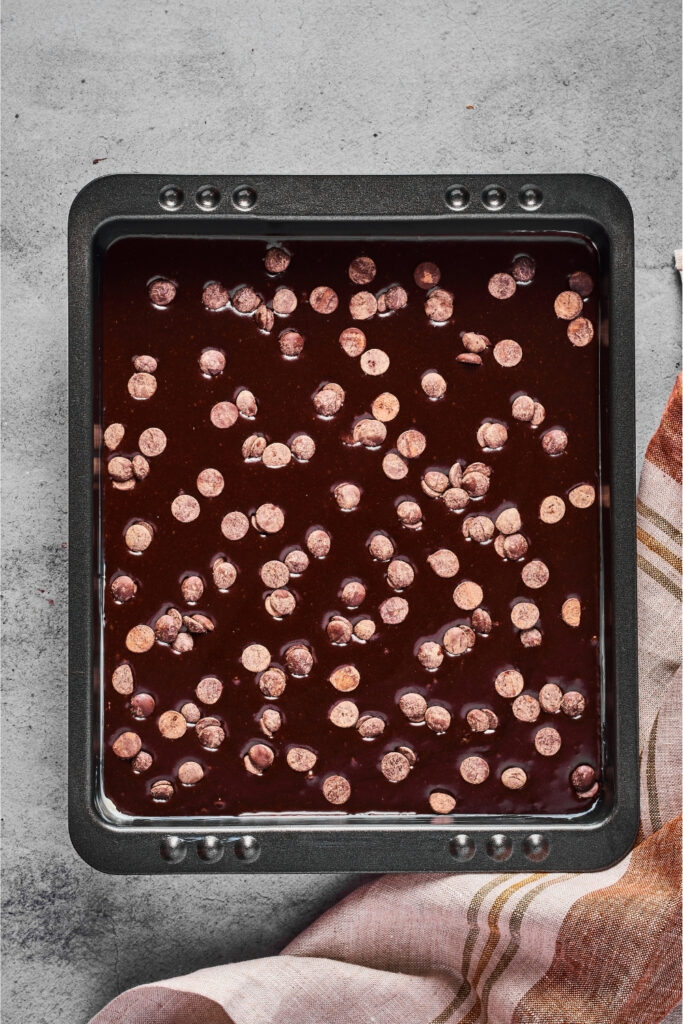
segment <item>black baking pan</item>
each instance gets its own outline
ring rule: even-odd
[[[71,839],[83,859],[100,870],[119,873],[242,871],[263,872],[491,870],[504,863],[505,870],[581,871],[605,868],[629,851],[638,827],[637,654],[635,557],[633,224],[629,203],[614,183],[588,175],[329,176],[259,177],[126,175],[101,178],[87,185],[72,204],[69,223],[70,496],[69,813]],[[599,335],[600,630],[600,796],[587,811],[567,814],[457,813],[437,817],[430,814],[263,814],[199,817],[123,816],[103,797],[101,755],[104,698],[100,684],[102,590],[99,510],[99,347],[104,256],[117,240],[133,238],[256,239],[418,239],[444,243],[451,239],[542,237],[549,232],[586,238],[596,252],[601,309]]]

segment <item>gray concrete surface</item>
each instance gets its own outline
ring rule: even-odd
[[[227,960],[271,953],[356,882],[352,876],[121,878],[98,875],[78,860],[67,839],[65,766],[67,501],[66,302],[65,234],[68,208],[78,189],[96,174],[138,171],[342,172],[589,171],[612,177],[631,197],[636,222],[639,462],[679,366],[679,288],[671,267],[671,251],[680,244],[679,13],[667,0],[591,1],[474,0],[305,2],[140,0],[5,0],[3,7],[4,389],[4,693],[5,941],[4,1024],[80,1024],[124,987]]]

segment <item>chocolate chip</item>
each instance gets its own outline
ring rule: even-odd
[[[314,440],[309,435],[301,433],[295,436],[290,440],[289,445],[291,452],[298,461],[303,462],[309,461],[315,453],[316,447]]]
[[[181,706],[180,711],[188,724],[196,725],[201,719],[201,713],[197,705],[193,702],[187,702]]]
[[[256,527],[265,534],[273,534],[278,532],[283,528],[285,520],[285,515],[282,509],[278,506],[271,503],[264,503],[257,508],[254,514],[254,519]]]
[[[339,337],[339,343],[344,352],[351,358],[355,358],[361,355],[365,350],[367,342],[365,333],[359,328],[353,326],[342,331]]]
[[[400,434],[397,441],[397,448],[401,455],[410,459],[419,457],[424,451],[426,447],[426,437],[422,432],[413,429],[409,429]]]
[[[220,727],[220,720],[213,716],[207,716],[201,717],[196,721],[196,733],[200,739],[204,730],[211,727]]]
[[[354,665],[346,664],[340,666],[333,670],[329,677],[329,681],[334,688],[342,692],[349,692],[357,688],[360,682],[360,673]]]
[[[584,347],[590,343],[594,336],[594,329],[591,321],[583,317],[577,317],[568,324],[567,329],[567,336],[572,345],[576,347]]]
[[[513,714],[516,719],[526,722],[533,722],[538,718],[541,711],[539,701],[530,694],[521,694],[513,701],[512,708]]]
[[[384,423],[392,420],[398,415],[400,408],[400,404],[398,399],[393,393],[385,392],[377,396],[372,403],[371,410],[375,419]]]
[[[291,261],[291,255],[285,250],[279,247],[272,247],[267,250],[264,260],[266,270],[272,274],[276,274],[284,272],[288,267]]]
[[[403,308],[407,305],[408,299],[407,293],[403,287],[399,285],[392,285],[382,293],[383,302],[381,312],[390,311],[396,311]],[[378,298],[378,309],[380,304]]]
[[[525,537],[520,533],[513,533],[509,535],[499,535],[494,542],[494,546],[498,554],[502,557],[512,560],[520,560],[525,557],[528,550],[528,543]]]
[[[188,523],[193,521],[200,515],[200,506],[198,501],[190,495],[185,494],[181,494],[174,499],[171,505],[171,511],[175,519],[182,523]]]
[[[277,560],[271,560],[264,563],[260,570],[260,577],[265,586],[275,589],[286,586],[289,581],[290,575],[289,570],[284,562]]]
[[[211,676],[204,676],[197,685],[195,692],[197,699],[202,703],[208,705],[215,704],[220,698],[223,691],[223,684],[217,677]]]
[[[350,580],[345,582],[341,591],[341,599],[346,606],[350,608],[356,608],[362,603],[366,596],[366,587],[358,580]]]
[[[535,405],[534,400],[524,393],[515,398],[512,404],[511,413],[514,419],[524,422],[531,422],[534,414]]]
[[[167,610],[166,614],[173,620],[178,630],[182,629],[183,621],[182,616],[179,611],[175,608],[172,607]]]
[[[282,287],[277,289],[273,298],[272,303],[273,311],[281,315],[288,315],[294,312],[297,307],[298,302],[296,294],[290,289],[286,287]]]
[[[435,791],[430,794],[428,799],[429,805],[432,811],[437,814],[450,814],[456,806],[456,801],[454,797],[448,793],[441,791]]]
[[[565,431],[557,427],[546,432],[542,436],[541,441],[543,449],[548,455],[556,455],[560,454],[566,450],[568,442],[568,438]]]
[[[404,500],[399,503],[396,509],[397,515],[402,524],[409,528],[419,528],[422,521],[422,511],[417,502],[410,500]]]
[[[124,603],[132,599],[137,591],[137,585],[131,577],[126,575],[121,575],[114,578],[110,584],[110,590],[114,600],[120,603]]]
[[[354,726],[358,720],[359,712],[357,705],[352,700],[342,700],[331,707],[329,714],[329,718],[332,724],[340,728],[350,728]]]
[[[535,559],[526,564],[523,568],[521,573],[522,579],[526,586],[533,589],[539,589],[546,585],[549,579],[549,571],[545,563],[537,559]]]
[[[287,589],[279,588],[275,590],[266,598],[265,605],[267,612],[275,618],[282,618],[293,613],[296,607],[296,600],[293,594]]]
[[[285,444],[278,442],[273,442],[264,449],[262,456],[262,463],[269,468],[283,468],[291,462],[292,454],[290,448]]]
[[[444,494],[449,486],[449,480],[447,475],[439,470],[427,470],[424,474],[421,483],[422,490],[430,497],[437,498]]]
[[[327,315],[331,314],[337,309],[338,303],[338,297],[335,291],[331,288],[327,286],[318,286],[311,292],[309,300],[312,309],[319,314]]]
[[[365,446],[371,448],[379,447],[386,439],[387,431],[383,423],[377,419],[364,418],[358,421],[353,428],[353,438],[354,442],[363,444]]]
[[[112,685],[114,690],[118,693],[124,695],[128,695],[132,693],[134,688],[134,681],[132,669],[128,663],[124,662],[115,669],[112,674]]]
[[[540,613],[538,607],[532,602],[524,601],[520,601],[513,606],[510,616],[513,624],[517,628],[525,630],[534,627],[538,621]]]
[[[300,549],[294,549],[287,553],[284,559],[285,564],[292,575],[297,576],[302,574],[308,567],[310,563],[308,557],[304,551]]]
[[[178,635],[179,629],[179,625],[176,619],[170,615],[164,614],[156,620],[154,628],[154,634],[157,640],[163,643],[172,644]]]
[[[511,339],[503,339],[494,346],[493,353],[495,361],[503,367],[514,367],[521,361],[523,353],[520,345],[515,341]]]
[[[200,723],[197,723],[197,734],[200,742],[205,748],[213,750],[217,749],[224,741],[226,737],[224,729],[218,724],[206,725],[201,731],[199,728]]]
[[[140,454],[133,455],[132,466],[135,477],[139,480],[145,479],[148,475],[150,470],[149,462]]]
[[[563,695],[560,687],[553,683],[548,683],[543,685],[539,693],[539,703],[544,712],[555,713],[560,710]]]
[[[269,308],[265,303],[261,303],[254,312],[254,318],[259,328],[268,334],[273,329],[275,321],[275,317],[272,309]]]
[[[464,332],[461,338],[463,345],[468,352],[480,354],[490,347],[490,341],[488,337],[482,334],[474,332]]]
[[[534,738],[534,744],[538,753],[544,756],[553,756],[560,750],[562,742],[561,737],[558,731],[551,727],[542,727],[536,734]]]
[[[542,642],[542,633],[536,628],[522,631],[520,634],[520,641],[525,648],[533,648],[541,646]]]
[[[571,718],[577,718],[581,716],[585,710],[586,702],[582,694],[577,691],[567,691],[562,698],[561,705],[562,712]]]
[[[482,783],[488,778],[489,772],[489,767],[487,762],[482,758],[478,756],[471,756],[464,759],[461,763],[459,769],[462,777],[464,781],[470,784],[477,785]]]
[[[397,452],[389,452],[383,457],[382,466],[383,471],[388,478],[394,480],[399,480],[405,478],[409,471],[408,465],[402,457]]]
[[[185,734],[187,727],[187,723],[184,717],[177,711],[170,710],[160,714],[157,724],[159,731],[164,738],[174,740],[180,738]]]
[[[182,784],[187,786],[194,785],[201,781],[204,776],[204,771],[202,767],[198,762],[189,760],[182,763],[178,768],[178,779]]]
[[[141,749],[142,742],[137,733],[131,731],[127,731],[120,734],[115,740],[112,746],[113,753],[118,757],[122,759],[130,759],[136,756]]]
[[[385,723],[383,719],[375,715],[367,714],[360,717],[357,723],[357,730],[363,739],[371,740],[383,734],[385,727]]]
[[[314,408],[318,415],[326,417],[330,417],[336,414],[341,408],[345,399],[345,391],[337,384],[325,384],[314,394],[313,399]]]
[[[221,373],[225,369],[226,359],[224,353],[216,349],[206,349],[201,354],[199,360],[199,365],[202,373],[208,376],[215,376]]]
[[[363,255],[352,260],[348,269],[348,274],[351,281],[356,284],[362,285],[370,283],[374,278],[376,274],[376,267],[375,262],[369,257]]]
[[[453,295],[444,289],[434,288],[428,295],[425,305],[425,312],[429,319],[437,323],[443,323],[449,320],[453,314]]]
[[[481,604],[483,597],[483,590],[479,585],[469,580],[465,580],[456,587],[453,593],[453,600],[456,606],[464,610],[472,610]]]
[[[568,496],[569,501],[574,507],[582,509],[590,507],[595,502],[595,489],[592,485],[586,484],[582,484],[576,486],[569,491]]]
[[[368,549],[372,556],[380,561],[388,561],[393,555],[395,551],[395,546],[389,537],[385,534],[377,532],[372,535],[369,541]]]
[[[262,731],[268,738],[272,738],[275,733],[281,728],[282,722],[282,718],[281,714],[277,709],[267,707],[263,709],[258,718],[259,725]]]
[[[476,516],[465,519],[463,523],[463,535],[478,543],[486,543],[493,537],[495,529],[493,522],[488,516]]]
[[[351,641],[353,630],[352,624],[346,617],[338,615],[333,615],[328,622],[326,629],[327,635],[331,643],[339,645],[343,645],[347,644]]]
[[[223,401],[214,405],[210,412],[210,419],[213,425],[220,429],[227,429],[233,426],[237,422],[239,415],[237,407],[234,403],[227,401]]]
[[[155,637],[154,632],[149,626],[141,624],[134,627],[128,632],[125,642],[127,649],[134,653],[143,653],[149,651],[153,646]]]
[[[421,381],[421,386],[425,394],[429,398],[433,400],[441,399],[445,394],[447,390],[447,384],[445,379],[438,373],[434,371],[430,371],[422,376]]]
[[[432,705],[427,708],[424,718],[429,729],[438,734],[442,734],[446,732],[450,726],[451,722],[451,714],[447,709],[440,705]]]
[[[223,491],[224,485],[224,476],[216,469],[212,468],[208,468],[203,470],[198,474],[196,483],[198,491],[205,497],[216,497]]]
[[[426,641],[420,645],[417,651],[417,658],[422,667],[429,671],[435,671],[440,667],[444,659],[444,652],[439,643],[431,641]]]
[[[155,394],[157,387],[157,382],[155,377],[148,373],[144,372],[140,372],[132,375],[128,382],[128,389],[130,396],[137,400],[146,400],[150,398]]]
[[[581,614],[581,606],[580,601],[576,598],[569,598],[562,604],[561,617],[566,624],[574,628],[580,626]]]
[[[146,456],[151,457],[155,457],[161,454],[165,450],[167,443],[167,439],[164,431],[159,428],[152,427],[145,430],[139,435],[138,444],[141,452]]]
[[[228,291],[221,283],[213,281],[207,284],[203,290],[202,295],[202,301],[205,307],[210,310],[215,311],[226,308],[230,301],[230,296]]]
[[[237,577],[237,571],[234,565],[230,561],[221,558],[216,561],[212,568],[212,572],[215,585],[221,590],[227,590],[233,585]]]
[[[322,788],[323,795],[328,802],[334,805],[341,805],[347,802],[351,795],[351,787],[347,779],[340,775],[330,775],[323,781]]]
[[[462,476],[461,484],[462,488],[469,497],[481,497],[486,494],[490,486],[490,476],[486,473],[468,468]]]
[[[546,411],[542,404],[536,401],[534,404],[534,412],[532,417],[531,424],[534,427],[538,426],[545,421]]]
[[[237,289],[232,298],[232,303],[235,310],[241,313],[251,313],[255,311],[261,303],[262,299],[250,286],[242,286]]]
[[[569,276],[568,282],[570,290],[578,293],[583,298],[587,298],[592,293],[594,285],[590,275],[583,271],[576,271]]]
[[[235,404],[240,414],[246,418],[251,418],[255,417],[258,411],[258,405],[255,397],[250,390],[243,388],[238,393],[235,399]]]
[[[287,648],[285,655],[285,661],[288,669],[294,676],[301,677],[308,676],[313,668],[314,661],[312,653],[309,648],[302,644],[294,644]]]
[[[366,351],[361,355],[360,360],[362,371],[368,375],[377,376],[384,374],[388,370],[390,363],[389,357],[383,350],[374,348]]]
[[[490,294],[494,298],[502,300],[508,299],[516,292],[516,284],[515,280],[510,274],[504,273],[496,273],[490,279],[487,286]]]
[[[331,548],[331,537],[329,533],[321,528],[314,528],[306,535],[306,545],[311,555],[316,558],[324,558],[329,552]]]
[[[596,774],[595,769],[591,766],[583,763],[575,768],[570,777],[573,788],[579,792],[584,792],[592,787],[596,779]]]
[[[419,264],[414,270],[413,277],[416,285],[424,290],[428,291],[438,285],[441,278],[441,273],[439,267],[434,263],[426,261]]]
[[[258,685],[261,691],[266,697],[273,698],[278,698],[283,694],[286,688],[287,682],[286,676],[282,669],[275,666],[271,666],[260,674],[258,681]]]
[[[504,770],[501,775],[501,782],[507,789],[516,790],[523,788],[527,781],[527,774],[521,767],[515,766]]]
[[[498,719],[494,712],[489,709],[483,708],[476,708],[469,711],[466,717],[471,730],[475,732],[489,732],[495,730],[498,726]]]
[[[475,637],[473,631],[466,626],[462,625],[458,625],[447,629],[443,637],[443,646],[447,653],[453,656],[458,656],[463,654],[472,647],[475,641]]]
[[[126,457],[116,456],[107,461],[107,470],[109,475],[112,479],[120,482],[130,480],[134,475],[134,471],[132,461]]]
[[[290,329],[286,329],[280,335],[278,341],[281,353],[286,357],[291,359],[296,358],[300,355],[304,347],[304,337],[297,331]]]
[[[335,500],[340,509],[347,511],[355,510],[359,505],[361,497],[361,490],[354,484],[348,482],[344,482],[336,486],[333,492]]]
[[[150,794],[155,802],[166,802],[174,795],[174,788],[171,782],[167,780],[158,780],[151,785]]]
[[[560,521],[564,517],[566,505],[563,499],[556,495],[550,495],[542,500],[539,510],[539,518],[545,523],[550,524],[554,524]]]
[[[244,648],[241,655],[241,660],[242,664],[247,671],[256,673],[265,671],[269,667],[271,660],[271,656],[269,650],[264,646],[260,644],[251,644]]]
[[[534,279],[536,264],[532,257],[525,255],[517,255],[513,261],[512,266],[512,275],[517,283],[528,283]]]
[[[456,356],[456,361],[466,364],[473,365],[482,365],[482,359],[477,353],[461,353]]]
[[[362,291],[353,295],[349,302],[349,312],[352,319],[364,321],[373,317],[377,311],[377,301],[372,293],[367,291]]]
[[[151,302],[158,306],[167,306],[172,302],[176,295],[177,291],[177,287],[171,280],[162,278],[156,278],[151,281],[148,286],[148,295]]]
[[[570,320],[578,316],[581,312],[583,308],[583,301],[580,295],[574,291],[562,291],[556,298],[554,304],[554,309],[557,317],[566,320]]]
[[[317,755],[309,748],[298,746],[293,746],[288,749],[286,756],[286,760],[288,765],[292,770],[303,773],[311,771],[315,766],[317,762]]]
[[[391,587],[396,590],[401,590],[409,586],[413,583],[415,577],[415,573],[410,563],[402,559],[391,561],[387,569],[387,579]]]
[[[518,696],[522,691],[524,687],[524,679],[521,673],[514,669],[508,669],[499,673],[494,681],[494,685],[497,693],[501,696],[507,698],[513,698]]]
[[[477,632],[484,635],[488,635],[492,630],[493,624],[490,614],[483,608],[476,608],[472,613],[471,618],[472,628]]]
[[[103,437],[106,447],[114,451],[122,441],[125,434],[125,429],[121,423],[113,423],[105,429]]]
[[[260,775],[272,765],[274,760],[274,752],[270,747],[262,743],[256,743],[251,745],[243,759],[244,767],[252,774]]]
[[[363,642],[368,641],[374,637],[376,633],[376,626],[373,620],[366,618],[359,619],[354,625],[353,630],[354,636],[359,640]]]
[[[148,770],[153,765],[153,758],[147,751],[142,751],[131,761],[131,767],[134,773],[141,774]]]
[[[386,754],[381,758],[380,769],[385,778],[390,782],[397,783],[404,780],[409,774],[411,765],[408,759],[404,754],[397,751],[393,751]]]
[[[408,720],[415,723],[421,723],[424,719],[427,703],[425,699],[421,694],[414,692],[410,692],[402,695],[399,699],[399,707]]]

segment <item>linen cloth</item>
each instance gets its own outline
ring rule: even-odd
[[[101,1011],[90,1024],[555,1024],[658,1024],[681,1000],[680,938],[681,934],[681,381],[679,377],[658,429],[648,447],[637,499],[640,704],[641,826],[634,850],[618,864],[601,872],[585,874],[469,874],[387,875],[353,892],[290,943],[279,956],[211,968],[125,992]]]

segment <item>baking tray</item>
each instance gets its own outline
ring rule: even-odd
[[[602,869],[622,857],[633,844],[638,826],[637,655],[635,552],[633,220],[629,201],[614,183],[591,175],[307,176],[189,176],[125,175],[100,178],[86,186],[73,201],[69,221],[70,499],[69,646],[69,826],[73,844],[84,860],[100,870],[118,873],[194,872],[487,871],[503,864],[506,871],[581,871]],[[600,799],[588,812],[571,816],[517,815],[316,816],[283,815],[195,819],[161,818],[132,823],[111,817],[98,797],[100,696],[93,682],[97,656],[98,574],[94,492],[93,400],[96,386],[95,344],[102,255],[117,238],[134,235],[293,237],[298,236],[447,238],[545,231],[573,232],[589,237],[598,251],[602,292],[600,337],[601,411],[600,435],[602,582],[602,786]]]

